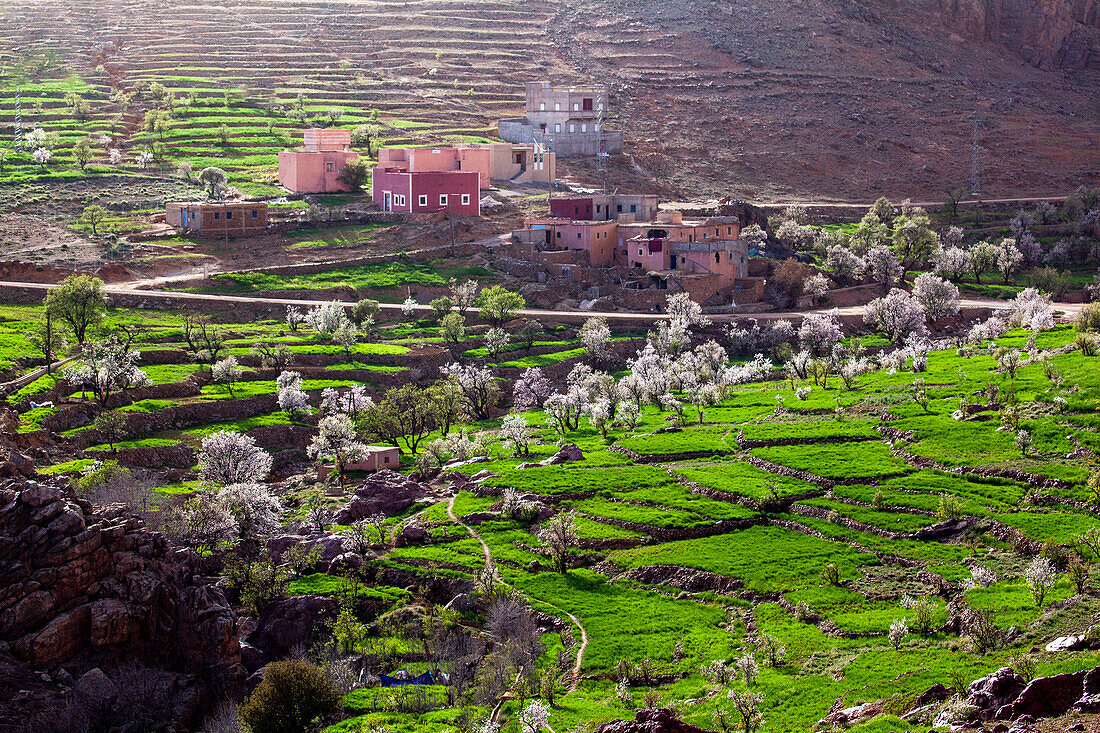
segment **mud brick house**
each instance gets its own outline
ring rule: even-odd
[[[372,472],[384,469],[397,469],[400,461],[400,451],[397,447],[389,446],[377,446],[371,445],[366,447],[366,453],[358,460],[350,461],[345,465],[345,471]],[[336,469],[332,464],[318,466],[314,475],[317,480],[323,481]]]
[[[480,174],[475,171],[411,171],[402,166],[378,166],[372,168],[372,201],[385,211],[405,213],[421,213],[442,212],[472,216],[480,216]]]
[[[181,231],[206,235],[223,235],[227,233],[231,236],[257,233],[267,228],[268,218],[268,205],[263,202],[228,201],[224,202],[175,202],[166,204],[166,222]]]
[[[486,144],[461,144],[450,147],[432,148],[383,148],[378,151],[380,167],[400,167],[412,172],[439,171],[473,171],[480,175],[480,189],[488,189],[492,180],[504,180],[520,183],[546,183],[556,179],[556,155],[539,146],[531,144],[490,143]]]
[[[623,135],[621,131],[608,130],[603,127],[603,118],[608,109],[608,95],[605,88],[594,86],[556,86],[547,81],[534,81],[525,84],[526,101],[524,118],[505,119],[498,122],[498,135],[503,140],[515,143],[540,143],[564,158],[622,153],[623,148]]]
[[[684,219],[681,211],[659,212],[655,221],[641,222],[629,221],[630,214],[624,214],[622,219],[612,221],[561,217],[532,218],[525,221],[524,239],[546,252],[565,250],[584,253],[589,267],[622,268],[642,287],[689,292],[693,298],[703,303],[726,302],[732,299],[742,303],[760,301],[764,294],[764,279],[749,277],[747,244],[739,239],[740,225],[738,217],[709,217],[701,219]]]
[[[346,164],[359,158],[359,153],[351,150],[350,130],[345,129],[308,129],[304,131],[303,146],[300,150],[286,150],[278,153],[279,183],[290,191],[297,193],[320,193],[346,191],[349,187],[337,180]]]
[[[612,220],[642,222],[654,220],[658,213],[658,200],[656,195],[638,194],[595,194],[590,196],[559,198],[553,199],[550,204],[550,216],[583,220],[607,221]]]

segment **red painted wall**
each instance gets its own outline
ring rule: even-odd
[[[575,220],[592,220],[593,216],[593,200],[590,198],[581,198],[566,198],[552,199],[550,205],[550,212],[551,216]]]
[[[479,186],[480,175],[476,172],[456,171],[411,173],[398,170],[375,167],[372,176],[372,199],[376,205],[386,209],[385,192],[390,191],[392,196],[405,196],[404,203],[391,203],[390,210],[405,213],[414,213],[443,211],[477,217],[480,213]],[[440,202],[441,195],[447,195],[446,205]],[[467,203],[462,203],[465,195]]]

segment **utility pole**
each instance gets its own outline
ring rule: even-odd
[[[971,172],[970,176],[971,192],[975,199],[980,199],[981,194],[980,179],[980,165],[979,128],[980,120],[976,113],[972,119],[972,143]]]

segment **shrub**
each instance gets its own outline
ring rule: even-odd
[[[1091,357],[1096,356],[1100,349],[1100,341],[1094,333],[1079,333],[1075,340],[1075,346],[1083,355]]]
[[[1082,332],[1096,331],[1100,330],[1100,302],[1093,302],[1083,306],[1079,312],[1075,320],[1074,325],[1075,331]]]
[[[840,586],[840,574],[838,566],[834,563],[829,563],[821,572],[821,582],[823,585]]]
[[[265,668],[263,680],[240,708],[240,719],[255,733],[300,733],[315,721],[337,712],[340,702],[340,693],[320,668],[306,661],[293,659],[268,664]]]
[[[1036,677],[1037,667],[1034,657],[1029,653],[1019,652],[1012,655],[1008,658],[1008,666],[1028,682],[1032,681]]]

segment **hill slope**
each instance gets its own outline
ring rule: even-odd
[[[264,106],[288,106],[302,93],[316,113],[336,104],[358,114],[374,109],[400,118],[409,142],[493,133],[496,118],[520,111],[523,80],[540,77],[571,81],[590,75],[616,90],[612,113],[644,167],[672,169],[675,188],[686,194],[871,198],[881,194],[926,196],[967,182],[971,170],[972,118],[978,116],[981,189],[988,196],[1056,192],[1099,179],[1100,72],[1091,49],[1093,29],[1054,1],[1044,16],[1012,11],[1007,2],[927,0],[921,3],[802,0],[780,4],[735,0],[587,0],[574,4],[513,0],[376,2],[250,0],[166,5],[143,0],[108,5],[87,0],[17,4],[0,2],[0,46],[9,50],[54,49],[94,87],[131,89],[138,81],[160,81],[180,94],[221,95],[223,89],[240,89]],[[131,108],[125,135],[134,135],[141,109]],[[1030,46],[1018,41],[1034,25]]]

